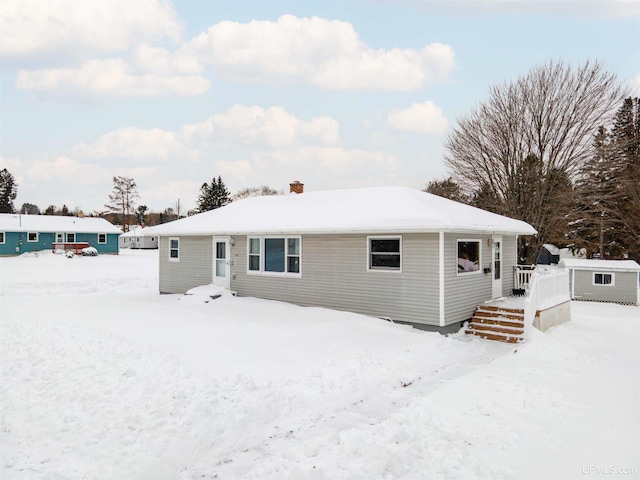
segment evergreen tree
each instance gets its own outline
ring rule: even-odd
[[[441,180],[433,180],[429,182],[423,191],[462,203],[469,203],[469,198],[465,195],[462,192],[459,184],[454,181],[450,176]]]
[[[136,221],[139,225],[143,225],[145,222],[146,210],[147,212],[148,208],[146,205],[139,205],[136,211]]]
[[[640,171],[638,158],[640,151],[640,100],[636,98],[627,98],[616,114],[611,131],[601,126],[594,138],[592,156],[582,167],[576,185],[578,194],[577,207],[572,219],[569,235],[574,249],[586,248],[589,258],[598,253],[602,259],[606,257],[619,258],[625,256],[640,259]]]
[[[196,200],[197,208],[199,213],[208,211],[222,207],[231,202],[230,193],[226,187],[220,176],[217,179],[214,176],[210,184],[205,182],[202,186],[199,194]]]
[[[12,174],[5,168],[0,171],[0,213],[14,213],[15,210],[13,202],[17,195],[17,184]]]
[[[19,212],[23,214],[40,215],[41,213],[40,209],[36,205],[28,203],[23,203],[23,204]]]
[[[619,239],[630,257],[640,261],[640,97],[625,99],[620,109],[618,110],[612,131],[613,148],[616,160],[615,165],[619,184],[616,206],[616,217],[621,227]]]

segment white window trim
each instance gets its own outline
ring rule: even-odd
[[[66,233],[65,236],[65,243],[77,243],[77,234],[72,232],[73,233]],[[69,235],[73,235],[73,241],[70,241],[69,239]]]
[[[480,239],[456,239],[455,262],[456,276],[466,276],[479,275],[483,273],[482,262],[482,245],[483,241]],[[468,242],[466,243],[474,242],[478,243],[479,247],[478,256],[478,270],[474,271],[464,272],[460,272],[458,269],[458,256],[459,246],[458,246],[460,242]]]
[[[169,262],[179,262],[180,260],[180,238],[178,237],[169,237],[168,250],[168,258]],[[175,249],[171,247],[171,244],[173,240],[177,240],[178,244],[177,248]],[[178,256],[176,257],[172,257],[171,254],[172,250],[177,250],[178,254]]]
[[[105,233],[98,233],[97,237],[98,239],[98,244],[106,244],[107,242],[107,234]],[[100,241],[100,236],[103,235],[104,235],[104,241]]]
[[[592,284],[593,286],[602,287],[614,287],[615,285],[615,273],[613,272],[607,272],[596,271],[592,272]],[[595,282],[595,278],[597,274],[603,275],[610,275],[611,277],[611,283],[607,284],[603,283],[597,283]],[[604,281],[604,276],[603,279]]]
[[[30,243],[37,243],[39,240],[39,233],[37,232],[27,232],[27,242]],[[31,234],[35,234],[35,238],[34,240],[30,240],[30,236]]]
[[[384,273],[402,273],[403,263],[403,244],[401,235],[395,235],[391,236],[367,236],[367,255],[366,260],[367,272]],[[373,267],[370,266],[371,254],[371,240],[399,240],[399,247],[400,267],[397,269],[393,268]]]
[[[5,244],[6,240],[6,232],[2,231],[3,232],[0,232],[1,237],[0,244]]]
[[[302,236],[300,235],[270,235],[266,236],[247,236],[246,271],[247,275],[255,275],[275,277],[280,277],[301,278],[302,276],[303,265]],[[285,272],[273,272],[265,270],[265,239],[285,239]],[[297,239],[299,243],[299,272],[297,273],[287,272],[288,263],[287,259],[290,255],[287,252],[289,239]],[[249,270],[250,244],[250,239],[259,239],[260,244],[259,259],[259,270]]]

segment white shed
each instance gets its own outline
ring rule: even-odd
[[[560,261],[559,266],[568,268],[570,272],[570,289],[572,299],[611,302],[626,304],[638,305],[640,297],[640,265],[632,260],[607,260],[585,259],[564,259]]]
[[[158,249],[158,236],[154,234],[149,233],[149,229],[146,227],[130,229],[128,232],[121,234],[119,240],[120,248],[143,249]]]

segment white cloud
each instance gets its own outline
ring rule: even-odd
[[[258,106],[250,106],[234,105],[225,112],[212,116],[202,123],[187,125],[182,128],[180,137],[187,143],[208,143],[212,142],[225,143],[260,144],[272,147],[280,147],[287,146],[302,142],[318,142],[331,144],[337,142],[339,138],[337,121],[329,117],[319,117],[306,122],[285,111],[283,107],[271,107],[266,110]]]
[[[197,150],[181,144],[177,139],[175,133],[159,129],[146,130],[133,127],[127,127],[102,135],[93,144],[80,144],[71,149],[75,156],[97,159],[125,159],[139,162],[196,161],[200,158],[200,154]]]
[[[450,46],[436,43],[419,50],[413,49],[374,49],[363,43],[350,23],[336,20],[332,21],[316,17],[300,18],[286,14],[275,21],[253,21],[245,24],[228,21],[218,23],[193,39],[188,46],[205,63],[210,63],[216,72],[235,80],[248,82],[273,81],[308,82],[324,88],[338,90],[415,90],[428,82],[445,79],[454,66],[454,52]]]
[[[20,0],[5,0],[0,11],[0,30],[2,34],[2,57],[12,59],[35,59],[48,65],[53,56],[56,60],[67,58],[88,58],[93,55],[108,54],[128,49],[130,45],[142,42],[160,40],[167,38],[177,41],[181,35],[182,25],[171,3],[165,0]]]
[[[197,74],[182,75],[179,73],[138,71],[120,58],[88,60],[78,68],[61,68],[31,71],[23,70],[18,73],[17,84],[18,89],[30,91],[43,98],[72,98],[151,96],[168,95],[189,96],[202,94],[210,88],[210,81]],[[194,66],[183,66],[188,69]]]
[[[419,8],[428,7],[430,13],[460,14],[465,15],[492,14],[498,13],[503,14],[517,13],[524,14],[540,14],[558,16],[584,17],[600,19],[605,18],[627,18],[640,15],[638,0],[552,0],[451,0],[445,1],[423,0],[417,0],[403,3]]]
[[[415,103],[405,109],[395,109],[389,112],[387,119],[388,125],[395,129],[410,132],[443,135],[448,125],[447,119],[443,115],[442,109],[437,106],[431,101],[427,101],[422,103]]]

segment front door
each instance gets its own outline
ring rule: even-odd
[[[492,236],[492,251],[492,298],[499,298],[503,296],[502,289],[502,236]]]
[[[213,283],[216,285],[229,289],[230,287],[230,254],[229,249],[230,243],[228,237],[214,237],[213,248],[214,248]]]

